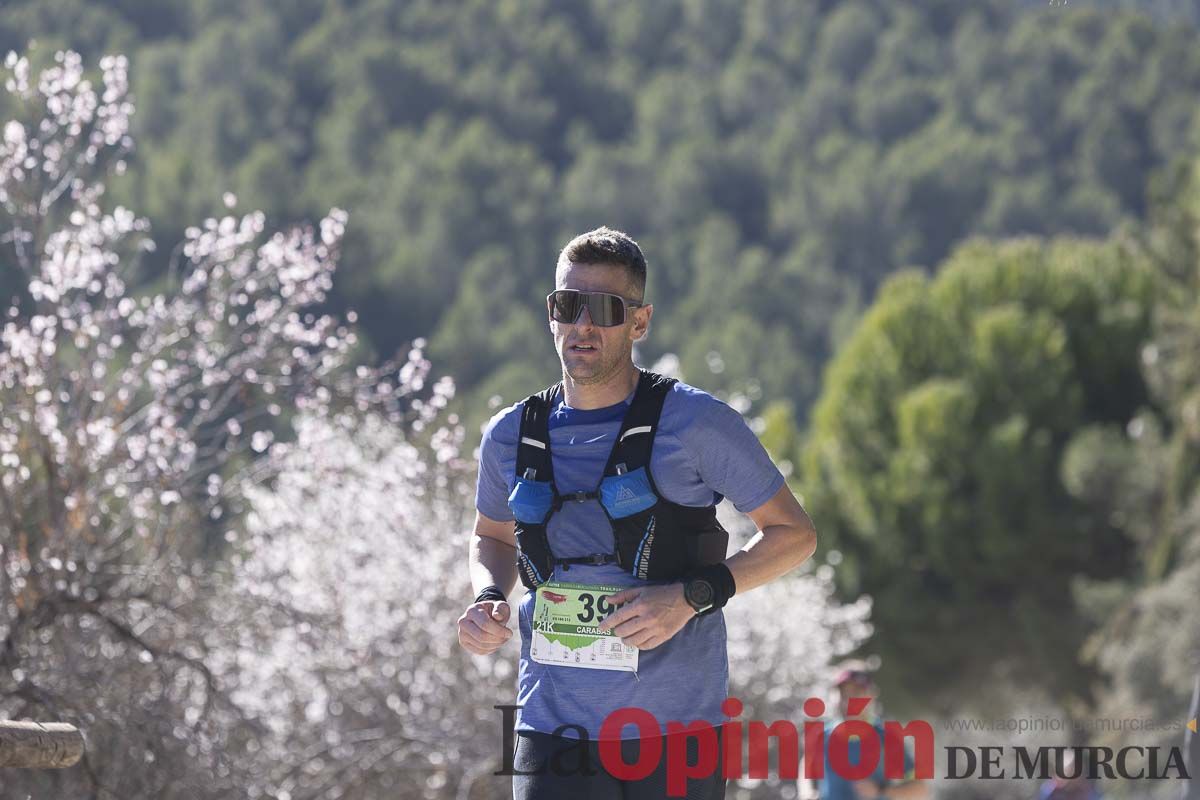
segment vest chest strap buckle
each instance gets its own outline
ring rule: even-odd
[[[581,564],[586,565],[599,566],[608,564],[619,563],[619,556],[614,553],[595,553],[584,556],[580,556],[569,558],[556,558],[555,563],[563,567],[564,572],[569,570],[570,566]]]

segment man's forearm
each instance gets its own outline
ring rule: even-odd
[[[758,533],[738,552],[729,557],[725,563],[733,575],[738,595],[776,579],[802,564],[811,557],[816,547],[816,535],[812,523],[802,524],[787,525],[781,524],[768,526]]]
[[[484,588],[491,585],[499,587],[507,596],[514,589],[516,581],[515,548],[494,538],[473,533],[469,545],[469,569],[474,593],[478,594]]]

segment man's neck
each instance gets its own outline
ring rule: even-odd
[[[568,407],[583,410],[603,408],[622,402],[636,388],[640,373],[631,360],[624,368],[602,383],[577,383],[564,372],[563,382],[564,401]]]

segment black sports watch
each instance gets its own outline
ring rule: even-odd
[[[684,597],[688,604],[694,609],[697,614],[702,613],[712,607],[715,596],[715,589],[709,581],[697,577],[684,582]]]

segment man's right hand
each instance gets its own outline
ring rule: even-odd
[[[507,601],[488,600],[472,604],[458,620],[458,638],[461,645],[470,652],[480,655],[488,655],[494,652],[514,635],[507,624],[510,617],[510,607]]]

